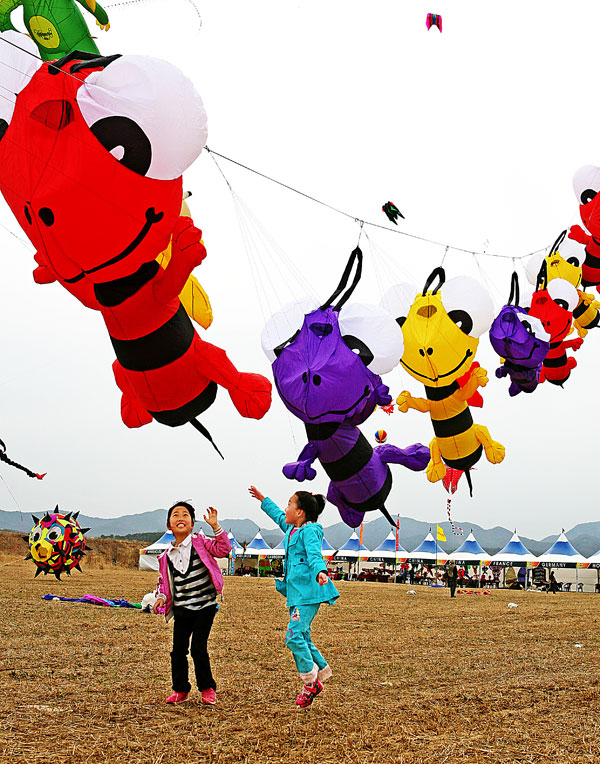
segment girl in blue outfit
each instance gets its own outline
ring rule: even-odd
[[[284,513],[270,498],[264,496],[256,487],[251,486],[248,493],[261,502],[261,508],[285,533],[284,545],[285,555],[283,580],[276,580],[276,589],[287,598],[290,619],[284,643],[292,652],[296,666],[304,686],[296,700],[296,705],[305,709],[323,689],[323,682],[333,674],[327,662],[312,642],[310,635],[312,622],[318,611],[321,603],[333,604],[340,594],[329,578],[322,554],[323,528],[316,520],[325,506],[325,498],[321,495],[314,495],[306,491],[300,491],[291,496]]]

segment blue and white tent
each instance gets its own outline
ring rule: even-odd
[[[270,554],[273,550],[265,541],[259,531],[251,541],[247,544],[245,552],[245,557],[252,558],[257,558],[260,556],[265,556]]]
[[[388,535],[379,546],[370,553],[369,558],[370,561],[379,562],[384,562],[390,560],[395,560],[405,559],[408,555],[407,551],[399,544],[398,546],[398,550],[396,550],[396,531],[391,529]]]
[[[434,539],[431,530],[420,545],[411,552],[407,553],[407,559],[412,562],[424,562],[428,563],[437,561],[439,564],[443,564],[448,560],[448,555],[437,543]]]
[[[235,537],[230,530],[227,535],[231,544],[232,550],[231,556],[240,557],[243,553],[243,548],[235,538]]]
[[[359,559],[368,559],[370,554],[370,553],[367,547],[360,543],[359,538],[356,533],[356,531],[354,531],[348,540],[334,555],[334,560],[341,561],[355,561]]]
[[[176,538],[169,529],[158,539],[149,546],[140,550],[139,561],[139,570],[143,570],[158,571],[158,556],[167,549]]]
[[[526,548],[515,531],[508,543],[497,553],[490,560],[491,564],[496,564],[512,566],[517,564],[524,565],[528,562],[536,561],[538,558]]]
[[[549,568],[564,567],[576,567],[578,564],[587,562],[587,558],[578,553],[568,540],[563,530],[558,538],[552,546],[543,554],[538,559],[538,565]]]
[[[489,559],[489,555],[480,545],[475,538],[472,529],[468,536],[459,548],[449,555],[449,560],[474,565],[480,565],[484,560]]]
[[[273,559],[277,558],[282,559],[285,555],[285,550],[284,545],[285,535],[277,545],[270,549],[267,555],[268,558]]]

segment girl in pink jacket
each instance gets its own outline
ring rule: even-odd
[[[159,579],[156,591],[157,600],[154,606],[155,614],[163,605],[167,621],[174,617],[173,640],[173,649],[171,653],[172,685],[174,692],[166,699],[167,703],[181,703],[188,699],[191,686],[188,677],[188,665],[187,656],[191,638],[191,654],[194,664],[197,686],[201,690],[203,703],[212,705],[216,704],[216,685],[212,675],[207,648],[208,639],[217,608],[217,596],[223,590],[223,578],[218,564],[215,558],[227,556],[232,548],[227,534],[219,527],[216,508],[210,507],[203,519],[213,528],[215,538],[211,539],[201,534],[192,532],[195,521],[195,511],[193,506],[186,502],[178,502],[168,510],[167,526],[176,538],[169,549],[159,556]]]

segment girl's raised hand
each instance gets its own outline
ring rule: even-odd
[[[250,486],[248,490],[251,496],[258,500],[262,503],[262,502],[265,498],[265,497],[254,485]]]
[[[209,507],[206,511],[206,513],[202,519],[215,531],[218,526],[218,514],[217,510],[213,507]]]

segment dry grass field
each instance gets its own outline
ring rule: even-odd
[[[226,594],[209,643],[218,690],[218,707],[202,707],[196,691],[183,706],[167,707],[171,628],[159,617],[135,611],[41,601],[43,593],[77,597],[87,593],[139,601],[154,585],[156,575],[118,567],[87,567],[60,582],[50,576],[33,579],[34,564],[19,561],[2,565],[0,639],[0,763],[124,762],[130,764],[225,762],[332,764],[373,762],[378,764],[465,763],[597,764],[600,759],[600,595],[567,593],[555,595],[494,590],[489,596],[464,596],[451,600],[447,591],[417,587],[415,596],[407,596],[407,586],[342,582],[339,605],[323,606],[313,628],[313,637],[335,672],[310,710],[297,711],[293,702],[300,687],[283,640],[287,621],[282,598],[276,593],[272,580],[226,578]]]

